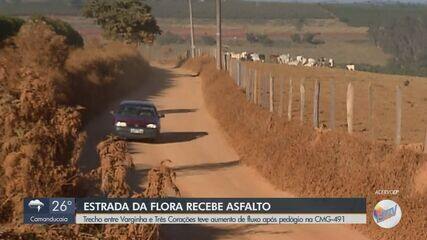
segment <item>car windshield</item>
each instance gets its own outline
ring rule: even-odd
[[[154,117],[155,115],[154,110],[146,107],[147,106],[131,105],[121,105],[119,109],[118,114],[123,116],[142,117]]]

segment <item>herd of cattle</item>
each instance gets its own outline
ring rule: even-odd
[[[313,58],[308,58],[301,56],[296,56],[294,59],[290,54],[286,54],[276,55],[273,54],[269,56],[269,61],[273,63],[284,64],[295,66],[318,67],[327,67],[334,68],[335,66],[334,59],[322,57],[317,59]],[[267,60],[265,54],[252,53],[248,52],[237,53],[231,52],[226,52],[225,54],[227,58],[235,59],[243,61],[264,62]],[[346,69],[350,71],[355,71],[355,65],[346,65]]]

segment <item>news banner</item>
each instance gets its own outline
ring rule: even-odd
[[[153,198],[25,198],[24,203],[24,223],[29,224],[366,224],[366,198],[361,198],[161,198],[157,199]]]

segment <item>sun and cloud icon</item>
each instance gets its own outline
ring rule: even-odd
[[[31,200],[28,204],[29,207],[32,208],[37,208],[37,211],[40,212],[40,210],[44,205],[45,204],[38,199],[34,199],[36,200]]]

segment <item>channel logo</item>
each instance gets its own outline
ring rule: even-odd
[[[376,224],[383,228],[392,228],[396,226],[400,221],[402,214],[402,212],[400,206],[395,202],[391,200],[383,200],[379,202],[378,202],[375,207],[373,213],[373,218]]]

